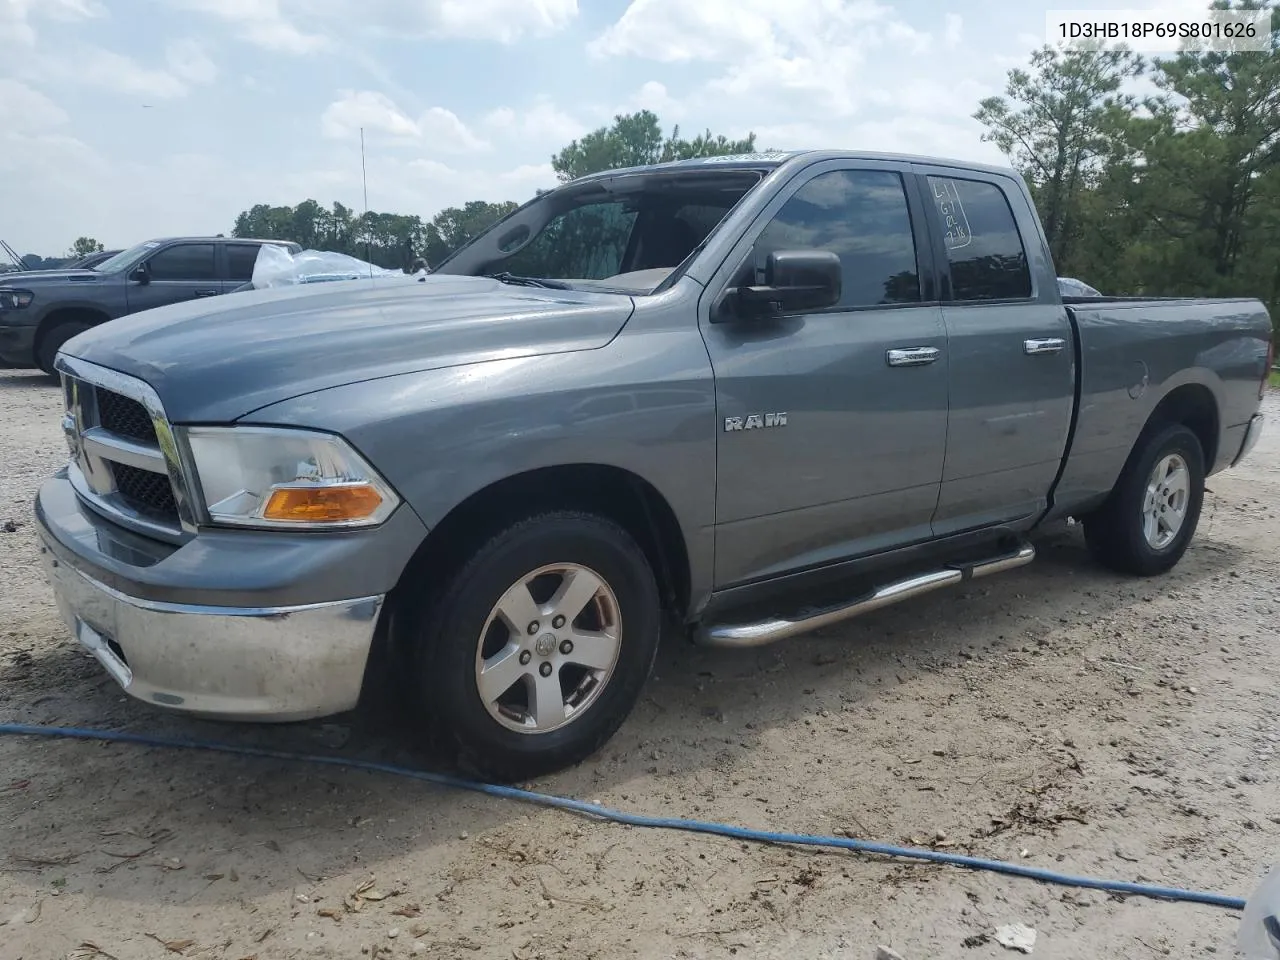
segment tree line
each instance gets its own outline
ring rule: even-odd
[[[294,240],[305,248],[335,251],[355,256],[389,268],[409,268],[418,257],[434,265],[517,207],[516,201],[494,202],[476,200],[442,210],[428,221],[418,216],[370,212],[358,214],[336,201],[331,209],[309,199],[293,207],[258,204],[236,217],[233,236]],[[755,134],[736,140],[707,131],[691,139],[682,138],[678,125],[665,137],[658,116],[644,109],[635,113],[617,115],[611,125],[603,126],[570,143],[551,158],[553,169],[561,183],[601,170],[698,157],[755,151]]]
[[[1265,53],[1226,49],[1145,59],[1127,50],[1043,47],[1032,54],[1027,67],[1010,70],[1003,94],[982,100],[973,116],[1029,183],[1059,274],[1077,277],[1110,295],[1252,296],[1264,300],[1280,330],[1280,33],[1272,31]],[[296,206],[256,205],[237,216],[232,235],[294,240],[306,248],[340,251],[390,268],[409,267],[419,256],[434,265],[516,207],[516,202],[471,201],[424,219],[416,215],[355,211],[339,202],[328,208],[309,198]],[[624,115],[568,144],[550,159],[561,182],[596,171],[669,160],[755,151],[755,134],[736,140],[707,131],[689,140],[677,128],[665,136],[657,115],[646,110]],[[1270,10],[1261,0],[1215,0],[1211,9]],[[76,251],[99,247],[91,238],[79,238]],[[1155,92],[1139,97],[1139,80]]]
[[[984,138],[995,143],[1029,182],[1059,274],[1078,277],[1109,295],[1248,296],[1264,300],[1280,332],[1280,31],[1273,29],[1265,53],[1225,49],[1145,59],[1125,50],[1042,48],[1032,55],[1029,68],[1010,70],[1004,94],[983,100],[974,116],[987,128]],[[1256,0],[1218,1],[1210,9],[1265,10],[1271,7]],[[1140,78],[1155,92],[1140,97],[1130,92]]]

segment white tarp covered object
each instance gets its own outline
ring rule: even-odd
[[[382,268],[348,255],[330,251],[304,250],[292,255],[285,247],[274,244],[262,244],[255,262],[251,283],[255,290],[297,284],[337,281],[363,278],[384,279],[396,277],[407,279],[411,277],[401,271]]]

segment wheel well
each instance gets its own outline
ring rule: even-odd
[[[55,310],[42,319],[35,338],[34,350],[37,355],[46,336],[55,328],[69,322],[81,322],[92,326],[108,321],[111,317],[100,311],[86,307],[68,307]]]
[[[1205,458],[1206,473],[1212,470],[1216,457],[1219,438],[1219,419],[1216,401],[1212,393],[1207,387],[1197,384],[1186,384],[1175,389],[1160,401],[1148,421],[1148,428],[1157,424],[1179,423],[1187,426],[1199,439]]]
[[[688,555],[679,523],[666,499],[646,480],[622,468],[592,464],[575,464],[536,469],[509,477],[485,487],[454,507],[430,532],[401,577],[396,590],[418,592],[425,579],[454,567],[487,539],[521,519],[546,510],[569,509],[601,514],[615,521],[636,539],[650,562],[669,611],[682,618],[689,600],[690,574]]]

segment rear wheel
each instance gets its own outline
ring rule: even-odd
[[[1173,424],[1150,431],[1133,454],[1106,504],[1084,520],[1086,541],[1096,559],[1113,570],[1145,577],[1164,573],[1177,564],[1188,547],[1197,526],[1203,502],[1205,476],[1204,453],[1196,434],[1184,425]]]
[[[634,706],[656,655],[662,623],[658,588],[644,553],[627,532],[606,517],[557,511],[524,520],[497,534],[472,554],[440,592],[423,600],[414,621],[415,664],[413,690],[431,722],[449,734],[464,766],[503,780],[527,779],[582,761],[613,735]]]
[[[43,335],[39,343],[36,359],[38,367],[49,376],[55,376],[54,363],[58,352],[65,343],[75,336],[90,329],[92,325],[79,321],[66,321],[55,326]]]

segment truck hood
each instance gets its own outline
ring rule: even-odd
[[[74,270],[50,270],[0,273],[0,286],[16,286],[27,287],[52,283],[92,282],[103,279],[105,275],[86,269],[76,269]]]
[[[262,407],[314,391],[370,379],[497,359],[508,359],[603,347],[618,333],[635,307],[625,295],[512,286],[487,278],[439,275],[412,282],[378,283],[363,279],[250,291],[141,312],[99,326],[70,340],[64,349],[66,354],[143,379],[157,391],[172,422],[230,422]]]

